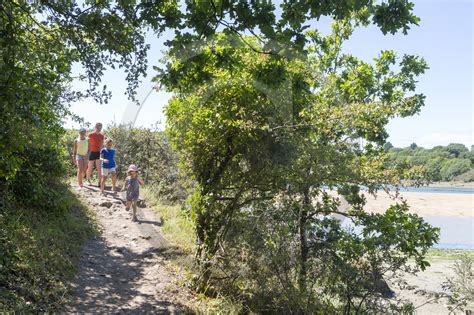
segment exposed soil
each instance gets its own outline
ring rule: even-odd
[[[74,291],[71,304],[65,307],[65,312],[89,312],[138,313],[193,313],[192,307],[193,295],[185,288],[177,283],[178,276],[173,273],[169,261],[174,256],[183,254],[179,249],[172,246],[160,234],[160,222],[153,211],[143,205],[137,210],[138,222],[131,222],[132,211],[126,211],[119,194],[114,195],[109,191],[106,196],[100,196],[97,186],[86,186],[78,192],[78,196],[91,208],[97,212],[97,219],[102,231],[101,235],[86,243],[78,263],[78,272],[73,284]]]

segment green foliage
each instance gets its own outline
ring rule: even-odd
[[[474,182],[474,168],[471,168],[470,170],[462,174],[455,177],[454,179],[455,181],[468,182]]]
[[[99,101],[105,101],[109,95],[98,86],[104,69],[120,60],[122,66],[128,70],[130,86],[138,84],[137,73],[143,73],[145,59],[143,54],[136,59],[132,56],[144,51],[143,37],[132,25],[132,21],[115,14],[102,15],[98,9],[81,11],[75,2],[30,2],[11,0],[4,0],[0,4],[0,139],[0,310],[24,312],[58,311],[68,289],[66,281],[70,280],[73,270],[72,254],[77,252],[91,229],[83,214],[70,212],[74,198],[68,195],[63,180],[71,166],[71,158],[60,140],[65,137],[62,123],[67,117],[81,121],[69,112],[69,103],[89,95]],[[79,75],[80,80],[88,79],[89,87],[86,91],[70,91],[72,66],[77,63],[83,64],[87,77]],[[108,6],[103,2],[100,7]]]
[[[466,159],[450,159],[445,162],[440,170],[440,174],[442,179],[449,181],[453,179],[457,176],[466,172],[470,170],[472,166],[470,160]]]
[[[448,151],[450,155],[456,157],[456,158],[460,156],[462,153],[466,153],[469,152],[466,146],[462,144],[456,143],[451,143],[446,147],[447,153]]]
[[[389,156],[388,163],[393,166],[406,164],[412,166],[416,165],[423,166],[432,181],[447,181],[458,180],[468,182],[473,180],[469,174],[472,173],[474,165],[472,157],[473,153],[466,148],[463,144],[456,144],[454,143],[447,146],[437,146],[431,149],[426,149],[419,147],[414,148],[412,147],[403,149],[397,148],[393,148],[389,149]]]
[[[197,243],[198,287],[205,291],[224,287],[235,295],[241,294],[245,305],[258,312],[270,309],[282,312],[328,312],[371,309],[382,311],[381,294],[377,288],[385,273],[381,266],[387,266],[393,272],[404,268],[409,258],[414,258],[420,269],[427,266],[424,256],[427,249],[437,241],[438,232],[420,218],[406,213],[407,205],[394,205],[383,215],[368,215],[362,210],[365,202],[358,189],[359,185],[369,186],[370,192],[400,182],[407,174],[420,175],[418,168],[387,168],[383,147],[387,137],[385,126],[392,117],[411,115],[419,111],[424,99],[423,95],[413,95],[415,79],[428,67],[422,59],[406,56],[400,59],[392,52],[382,52],[376,66],[340,52],[341,45],[360,21],[354,19],[334,22],[332,35],[323,37],[316,32],[307,34],[312,43],[304,59],[292,59],[284,55],[262,54],[255,50],[259,39],[252,37],[239,38],[223,32],[199,47],[194,58],[182,60],[179,54],[171,50],[167,65],[158,78],[174,95],[166,108],[168,134],[180,158],[182,169],[196,184],[190,192],[186,213],[195,225]],[[365,230],[363,235],[342,228],[340,223],[329,215],[336,213],[343,215]],[[345,195],[353,209],[347,213],[337,210]],[[339,191],[339,195],[330,195],[324,187]],[[356,141],[361,137],[368,143],[362,148]],[[399,72],[390,69],[398,62]]]
[[[144,128],[130,128],[123,126],[112,126],[107,131],[107,136],[113,138],[115,148],[117,152],[116,162],[117,164],[116,170],[119,178],[125,179],[127,169],[130,164],[136,164],[139,168],[140,174],[147,186],[150,185],[158,198],[163,200],[174,201],[172,202],[185,200],[186,193],[182,185],[186,180],[182,177],[177,165],[178,159],[177,153],[171,150],[168,138],[163,132]]]
[[[456,309],[463,311],[469,305],[474,307],[474,289],[473,285],[474,281],[474,258],[466,254],[455,261],[454,268],[455,276],[447,281],[444,285],[444,288],[447,292],[449,302],[448,305],[448,309],[454,313]]]
[[[20,203],[5,200],[4,194],[2,209],[0,213],[0,256],[0,311],[28,313],[35,312],[52,312],[59,311],[66,300],[70,289],[68,283],[74,275],[74,260],[80,252],[83,242],[96,232],[92,222],[77,199],[66,189],[55,188],[55,202],[61,206],[38,212],[36,208],[26,207]]]
[[[246,298],[256,311],[278,310],[299,312],[351,310],[356,299],[360,308],[377,309],[370,279],[375,267],[373,263],[365,264],[365,250],[389,264],[397,257],[415,257],[419,266],[423,267],[423,253],[436,239],[436,232],[398,207],[382,217],[365,217],[361,211],[364,201],[355,187],[365,184],[371,192],[388,184],[395,184],[408,175],[420,175],[419,168],[386,167],[382,147],[387,137],[385,126],[390,118],[410,116],[418,112],[424,103],[424,95],[415,93],[416,78],[428,68],[419,56],[397,56],[391,51],[384,51],[371,63],[341,52],[342,44],[358,26],[376,25],[384,33],[406,32],[420,20],[413,13],[413,3],[406,0],[376,1],[286,1],[277,8],[268,1],[188,1],[182,4],[177,1],[46,1],[31,3],[7,0],[0,3],[0,98],[2,126],[0,132],[0,190],[10,206],[18,204],[33,209],[32,219],[49,218],[56,212],[58,222],[66,216],[57,185],[65,171],[63,163],[68,155],[59,142],[67,137],[61,127],[61,120],[71,115],[67,105],[87,96],[104,103],[110,95],[99,83],[106,67],[122,66],[127,74],[127,94],[133,99],[140,75],[145,75],[147,46],[144,42],[144,33],[149,26],[158,34],[167,28],[173,28],[176,36],[169,42],[169,63],[159,76],[163,84],[176,94],[167,108],[169,135],[178,155],[169,150],[165,135],[147,130],[111,130],[112,137],[116,137],[119,165],[139,164],[147,181],[159,187],[159,195],[169,199],[183,198],[180,189],[174,186],[180,176],[175,166],[178,157],[189,181],[190,207],[186,213],[192,220],[197,232],[197,254],[202,287],[219,283],[211,275],[229,271],[232,286],[246,292]],[[325,193],[325,185],[349,193],[355,217],[368,229],[372,222],[395,222],[400,229],[400,236],[389,248],[378,245],[376,236],[360,236],[342,231],[334,220],[320,217],[336,211],[340,199]],[[47,286],[33,293],[12,293],[34,303],[24,311],[50,310],[40,292],[48,295],[50,283],[41,268],[28,267],[19,274],[26,289],[43,282]],[[15,275],[15,268],[34,257],[16,247],[22,241],[0,233],[7,255],[0,258],[11,267],[2,280]],[[316,31],[307,31],[307,21],[327,16],[334,20],[332,34],[324,37]],[[78,76],[89,84],[86,91],[70,91],[71,70],[74,63],[81,63],[85,73]],[[291,263],[283,281],[270,269],[276,262]],[[252,242],[248,229],[259,222],[264,243]],[[326,277],[317,267],[318,258],[335,269]],[[244,238],[240,244],[233,244],[236,226],[242,226]],[[260,282],[254,284],[244,275],[248,269]],[[414,230],[413,223],[421,228],[417,235],[408,240]],[[317,288],[325,292],[321,299],[314,299]],[[381,235],[394,233],[385,223]],[[258,305],[252,304],[252,295],[262,298]],[[356,144],[360,137],[367,142],[365,148]],[[324,233],[325,242],[318,244],[319,233]],[[65,239],[62,233],[53,233],[55,239]],[[268,248],[260,262],[260,248]],[[11,213],[1,208],[1,219]],[[331,233],[345,242],[334,242]],[[260,212],[263,221],[251,217]],[[279,248],[275,256],[271,243]],[[33,254],[38,252],[25,245]]]

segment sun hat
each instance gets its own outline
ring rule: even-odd
[[[103,142],[107,145],[109,142],[113,142],[113,139],[109,138],[108,138]]]
[[[79,132],[86,132],[86,129],[83,127],[82,126],[79,130]]]
[[[127,172],[127,173],[131,171],[138,172],[138,167],[135,165],[133,164],[129,166]]]

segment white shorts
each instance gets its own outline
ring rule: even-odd
[[[102,177],[103,176],[107,176],[112,173],[116,174],[115,173],[115,167],[111,168],[101,168]]]

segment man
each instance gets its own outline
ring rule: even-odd
[[[87,172],[86,176],[89,184],[91,184],[91,177],[94,165],[95,164],[98,174],[98,187],[100,187],[101,177],[101,168],[100,151],[103,146],[104,136],[101,132],[102,128],[102,125],[99,121],[95,126],[95,131],[88,134],[90,149],[90,151]]]

